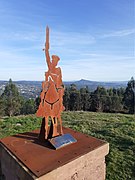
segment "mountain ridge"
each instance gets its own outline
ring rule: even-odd
[[[97,86],[102,86],[106,88],[115,88],[126,87],[126,86],[128,82],[129,81],[109,81],[111,82],[101,81],[102,82],[98,81],[94,81],[82,79],[78,81],[68,81],[63,83],[68,86],[71,84],[74,84],[79,88],[86,86],[92,90],[95,90]]]
[[[111,82],[105,82],[93,81],[82,79],[78,81],[65,81],[63,82],[66,88],[70,87],[71,84],[75,84],[78,90],[79,89],[87,86],[88,87],[90,91],[94,91],[98,86],[101,86],[107,89],[112,88],[125,88],[127,84],[128,81]],[[15,83],[18,88],[19,91],[21,95],[27,98],[35,98],[39,96],[42,89],[42,81],[30,81],[22,80],[20,81],[13,81],[13,83]],[[0,95],[2,94],[8,81],[4,81],[0,80]]]
[[[109,86],[113,85],[116,86],[120,86],[124,87],[123,86],[125,87],[127,85],[128,81],[95,81],[83,79],[79,79],[81,80],[68,81],[64,81],[62,82],[66,85],[70,84],[81,85],[86,85],[84,86],[89,85],[98,85],[102,86],[103,84],[103,86],[107,85]],[[13,81],[13,83],[18,84],[30,84],[28,85],[33,84],[38,85],[42,83],[42,81],[25,80],[19,80],[17,81]],[[9,81],[4,80],[0,80],[0,84],[4,83],[4,84],[8,82]]]

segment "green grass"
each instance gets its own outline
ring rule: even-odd
[[[110,151],[109,156],[108,154],[106,158],[107,168],[107,173],[106,180],[135,180],[135,119],[134,115],[117,114],[105,113],[81,112],[64,112],[62,116],[63,120],[63,125],[92,136],[105,140],[110,143]],[[7,118],[0,119],[0,138],[18,133],[29,131],[36,129],[40,127],[41,119],[37,118],[33,115],[29,116],[22,116]]]

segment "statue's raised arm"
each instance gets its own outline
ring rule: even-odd
[[[45,49],[46,60],[48,67],[49,71],[51,68],[51,64],[49,52],[49,28],[47,25],[46,30],[46,36]]]

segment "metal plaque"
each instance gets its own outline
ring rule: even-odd
[[[55,137],[51,139],[49,139],[49,141],[53,146],[56,150],[65,146],[69,145],[69,144],[77,142],[77,140],[70,134],[63,134],[65,135]]]

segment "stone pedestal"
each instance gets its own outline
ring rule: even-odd
[[[39,129],[32,132],[29,132],[12,136],[1,139],[0,146],[0,177],[5,177],[6,180],[33,180],[31,179],[46,180],[104,180],[106,172],[105,157],[109,151],[109,145],[108,143],[90,136],[85,135],[79,132],[74,131],[68,128],[63,128],[64,133],[70,133],[73,137],[77,139],[77,142],[57,150],[54,150],[48,142],[39,143],[38,140]]]

